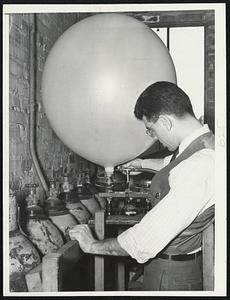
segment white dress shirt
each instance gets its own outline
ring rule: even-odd
[[[122,248],[132,257],[140,263],[144,263],[155,256],[172,240],[196,218],[200,214],[209,207],[214,204],[214,150],[210,149],[203,149],[196,152],[187,159],[181,162],[169,172],[169,183],[170,189],[167,195],[154,207],[145,215],[139,223],[128,229],[119,235],[117,239]],[[203,127],[195,131],[180,143],[178,155],[194,140],[199,136],[209,131],[208,125],[204,125]],[[172,156],[170,155],[164,159],[165,166],[169,163]]]

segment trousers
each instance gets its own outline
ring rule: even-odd
[[[184,291],[203,290],[202,273],[202,255],[199,255],[198,257],[192,260],[184,261],[178,261],[168,260],[160,258],[155,258],[145,265],[144,269],[143,284],[143,290],[146,291]]]

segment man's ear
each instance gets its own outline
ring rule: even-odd
[[[171,130],[172,126],[172,122],[170,118],[171,117],[169,117],[166,115],[160,115],[159,118],[159,120],[164,128],[169,131]]]

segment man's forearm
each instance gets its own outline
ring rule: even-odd
[[[160,158],[161,159],[143,159],[141,164],[142,168],[149,168],[157,171],[161,170],[164,166],[164,159]]]
[[[110,239],[106,239],[101,241],[97,241],[93,242],[89,253],[93,254],[104,255],[123,256],[128,256],[129,254],[121,247],[116,238],[112,238]]]

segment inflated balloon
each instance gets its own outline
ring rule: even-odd
[[[113,167],[134,158],[151,146],[153,140],[145,134],[144,124],[136,119],[133,113],[135,104],[138,97],[145,88],[156,81],[165,81],[176,82],[176,77],[174,65],[167,49],[158,36],[148,27],[134,18],[125,15],[113,13],[103,13],[86,18],[70,27],[55,43],[47,59],[43,75],[42,88],[44,107],[51,125],[59,138],[71,149],[84,158],[97,164],[105,167],[107,172],[113,171]]]

